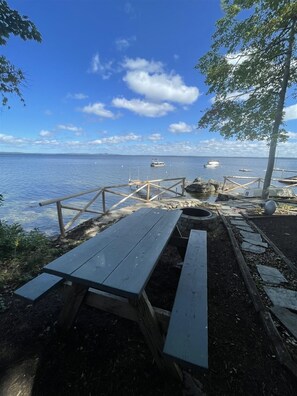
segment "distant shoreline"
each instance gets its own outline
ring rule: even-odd
[[[29,155],[34,156],[32,155],[39,156],[91,156],[110,156],[131,157],[156,157],[156,155],[156,154],[128,154],[106,153],[48,153],[14,152],[0,152],[0,155]],[[161,158],[166,157],[189,157],[196,158],[194,157],[201,158],[211,158],[214,156],[207,155],[209,156],[203,155],[204,156],[196,155],[157,155],[157,157]],[[268,157],[248,156],[215,156],[215,158],[239,158],[260,159],[268,159]],[[277,157],[277,159],[297,159],[296,157]]]

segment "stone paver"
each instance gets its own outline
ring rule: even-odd
[[[273,313],[288,330],[297,340],[297,315],[294,313],[285,308],[277,306],[274,306],[270,308]]]
[[[246,225],[247,226],[243,225],[236,225],[236,227],[238,230],[242,230],[248,232],[255,232],[250,226]]]
[[[245,220],[231,219],[230,222],[232,225],[239,226],[248,226],[248,224]]]
[[[264,286],[265,291],[274,305],[279,306],[290,309],[297,310],[297,292],[295,291],[283,288]]]
[[[244,241],[251,244],[258,246],[260,246],[266,248],[268,247],[268,244],[265,242],[255,240],[247,238],[244,238]]]
[[[241,230],[240,229],[240,233],[243,238],[246,239],[254,241],[263,242],[262,239],[261,235],[259,233],[251,232],[253,233],[249,232],[248,232]]]
[[[257,246],[253,243],[254,244],[245,241],[241,243],[241,248],[246,251],[259,254],[264,253],[266,249],[264,247],[258,246]]]
[[[256,265],[259,274],[264,282],[275,284],[279,284],[282,283],[287,282],[287,280],[280,271],[276,268],[271,267],[262,265]]]

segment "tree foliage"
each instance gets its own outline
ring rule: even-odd
[[[24,40],[33,40],[41,42],[41,35],[34,24],[34,23],[29,20],[27,16],[22,16],[16,11],[11,9],[5,0],[0,0],[0,45],[6,45],[8,40],[11,35],[17,36]],[[23,103],[24,101],[20,86],[25,82],[25,77],[22,70],[13,65],[5,56],[1,55],[0,58],[0,90],[2,97],[2,104],[7,105],[9,94],[16,94]]]
[[[284,122],[284,109],[285,101],[289,88],[291,95],[296,96],[297,67],[296,50],[297,14],[297,2],[292,0],[222,0],[222,7],[225,14],[217,23],[211,50],[200,59],[196,67],[200,69],[206,77],[206,83],[209,87],[208,93],[215,95],[212,105],[207,109],[198,123],[199,127],[218,132],[226,138],[234,137],[240,140],[267,140],[270,145],[269,163],[266,174],[266,184],[270,183],[272,170],[277,142],[287,138]]]

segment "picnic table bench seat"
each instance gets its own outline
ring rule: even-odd
[[[186,365],[208,369],[208,311],[207,288],[207,231],[191,230],[187,248],[175,298],[163,351],[166,356]]]
[[[15,295],[29,302],[33,303],[37,301],[63,282],[63,278],[55,275],[45,273],[41,273],[41,274],[29,281],[14,292]]]

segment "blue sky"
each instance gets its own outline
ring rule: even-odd
[[[204,76],[194,68],[199,58],[209,50],[216,20],[222,16],[220,0],[28,0],[8,0],[9,6],[30,18],[36,25],[43,37],[41,44],[12,37],[1,50],[7,58],[25,72],[27,83],[22,89],[26,104],[25,108],[17,97],[10,99],[11,109],[0,108],[0,152],[14,151],[44,153],[89,153],[146,154],[154,156],[173,155],[221,156],[267,156],[268,148],[266,142],[240,142],[233,140],[224,140],[219,134],[197,129],[197,123],[203,112],[210,104],[211,97],[206,95],[207,89],[204,83]],[[293,101],[287,103],[286,116],[289,140],[278,147],[278,156],[296,157],[297,147],[297,103]]]

